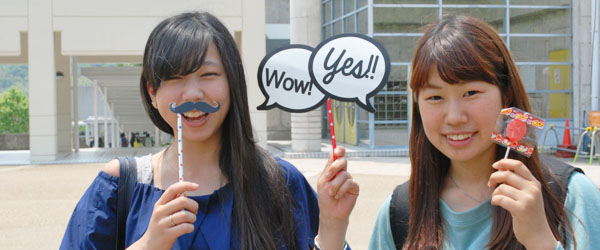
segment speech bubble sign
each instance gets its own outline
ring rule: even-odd
[[[289,112],[307,112],[323,104],[326,96],[316,87],[309,74],[308,66],[308,62],[313,50],[310,46],[296,44],[282,47],[275,50],[268,55],[264,57],[259,66],[258,75],[259,86],[266,99],[264,103],[257,107],[258,110],[267,110],[276,107]]]
[[[389,56],[386,50],[375,40],[365,35],[353,33],[346,33],[331,37],[319,44],[315,49],[309,60],[309,73],[313,82],[317,83],[316,85],[322,92],[335,99],[343,101],[354,101],[361,107],[370,112],[375,112],[375,110],[367,100],[373,96],[385,86],[389,75],[391,65]]]

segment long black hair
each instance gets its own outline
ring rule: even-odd
[[[295,249],[294,224],[292,210],[292,199],[278,163],[264,150],[255,145],[248,106],[246,82],[241,58],[234,40],[225,26],[214,16],[205,12],[187,12],[168,18],[157,25],[148,38],[143,59],[143,70],[140,81],[140,89],[144,107],[154,124],[163,131],[173,135],[173,130],[151,104],[151,100],[148,93],[147,84],[156,92],[163,80],[176,75],[186,75],[199,69],[203,63],[206,52],[211,42],[216,46],[220,54],[229,85],[231,104],[222,126],[221,145],[219,156],[219,163],[221,170],[232,186],[233,195],[232,228],[234,235],[239,235],[242,250],[276,250],[282,243],[289,249]]]

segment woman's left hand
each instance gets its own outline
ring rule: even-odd
[[[491,204],[506,209],[512,216],[513,231],[518,241],[528,249],[556,249],[557,241],[552,232],[546,218],[541,184],[531,173],[527,167],[520,161],[512,159],[502,159],[491,166],[498,170],[491,175],[487,185],[490,187],[496,187],[492,195]]]
[[[344,157],[346,149],[339,145],[334,151],[321,175],[318,180],[317,188],[319,208],[320,212],[319,217],[319,235],[318,240],[322,249],[342,249],[344,242],[346,230],[349,222],[349,216],[355,205],[359,192],[359,186],[354,180],[347,170],[347,161]],[[333,153],[338,158],[333,162]]]

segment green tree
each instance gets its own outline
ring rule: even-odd
[[[27,96],[20,90],[15,87],[12,87],[6,91],[4,91],[0,97],[0,133],[28,133],[29,129],[29,101]]]

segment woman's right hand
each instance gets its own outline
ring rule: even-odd
[[[190,182],[178,182],[168,187],[167,189],[155,204],[154,208],[147,230],[141,238],[128,249],[171,249],[177,238],[184,234],[193,232],[198,206],[197,202],[180,194],[189,191],[194,191],[198,189],[198,184]]]

